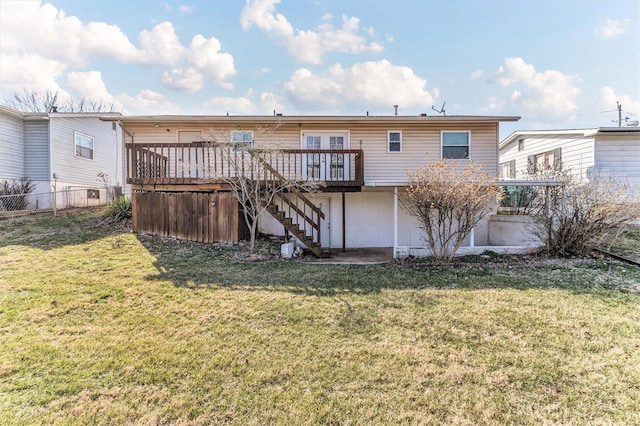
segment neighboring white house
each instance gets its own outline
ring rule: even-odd
[[[47,194],[54,192],[73,192],[74,196],[65,200],[67,204],[73,203],[72,198],[92,198],[96,204],[104,204],[106,196],[103,183],[96,176],[101,172],[108,175],[111,185],[121,186],[123,182],[122,157],[122,130],[114,123],[101,121],[100,116],[119,117],[120,113],[26,113],[0,105],[0,181],[19,179],[26,176],[37,185],[34,193]],[[37,208],[49,208],[51,203],[51,197],[39,197]]]
[[[581,179],[588,179],[597,174],[624,179],[630,184],[640,188],[640,127],[601,127],[596,128],[568,130],[516,131],[500,143],[499,150],[500,159],[499,168],[500,177],[507,179],[524,179],[537,172],[547,170],[561,170],[569,171]]]

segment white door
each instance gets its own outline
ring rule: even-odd
[[[330,233],[330,198],[320,198],[314,197],[310,199],[324,214],[325,218],[321,221],[320,225],[321,245],[322,248],[327,248],[331,246]],[[306,233],[310,235],[312,230],[311,225],[307,224],[305,226]]]
[[[304,155],[302,159],[303,177],[310,180],[333,181],[341,181],[349,179],[349,154],[324,152],[326,153],[308,153]],[[344,150],[349,148],[349,132],[310,132],[302,132],[302,149],[315,150]]]

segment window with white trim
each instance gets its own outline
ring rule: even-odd
[[[78,132],[74,132],[75,156],[81,158],[93,160],[94,156],[94,138],[88,135]]]
[[[470,159],[470,131],[441,131],[442,159]]]
[[[203,140],[203,138],[202,131],[184,131],[180,130],[179,132],[178,130],[178,142],[183,143],[188,143],[199,142]]]
[[[387,140],[388,146],[388,153],[402,152],[402,131],[388,131],[388,136]]]
[[[253,146],[253,131],[231,131],[231,142],[236,152],[245,150]]]

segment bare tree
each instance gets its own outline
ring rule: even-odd
[[[88,99],[84,96],[78,101],[74,101],[73,97],[64,103],[60,103],[58,91],[53,91],[49,90],[42,92],[33,89],[23,88],[22,91],[17,91],[9,98],[4,99],[7,105],[15,109],[25,112],[40,112],[44,113],[59,112],[113,112],[116,110],[114,104],[101,100]]]
[[[4,99],[10,107],[25,112],[54,112],[57,110],[58,98],[58,92],[49,90],[42,92],[25,88],[21,91],[17,91],[9,98]]]
[[[113,103],[107,102],[103,100],[87,99],[86,97],[82,97],[77,103],[72,97],[62,106],[62,111],[71,112],[112,112],[116,111],[115,105]]]
[[[260,217],[264,214],[276,199],[289,192],[316,192],[322,183],[314,181],[307,181],[300,176],[292,175],[285,175],[274,168],[273,164],[285,164],[289,159],[283,151],[274,146],[272,138],[273,132],[282,125],[276,122],[272,125],[262,125],[257,127],[255,134],[262,141],[262,146],[255,146],[254,141],[230,142],[229,133],[210,130],[209,141],[216,150],[219,160],[228,167],[227,171],[216,174],[212,179],[226,183],[242,206],[244,219],[248,227],[250,235],[250,250],[254,252]]]
[[[435,163],[422,166],[414,172],[407,172],[409,182],[401,201],[405,210],[420,222],[420,227],[425,233],[424,240],[436,259],[446,261],[452,260],[463,241],[482,218],[489,214],[495,202],[497,190],[496,179],[491,177],[472,162],[465,166],[460,166],[454,161],[444,159]]]
[[[585,255],[608,234],[617,232],[626,224],[635,219],[640,218],[640,194],[623,180],[597,175],[585,182],[579,182],[576,177],[568,173],[559,173],[556,178],[564,183],[563,188],[553,193],[550,204],[547,208],[538,210],[534,215],[534,226],[532,233],[545,243],[548,254],[563,256]]]

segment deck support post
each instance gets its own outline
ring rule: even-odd
[[[346,206],[345,202],[346,196],[344,189],[342,192],[342,253],[346,252]]]
[[[398,190],[397,185],[394,189],[394,193],[393,216],[393,231],[394,235],[393,244],[393,259],[397,258],[398,238]]]

